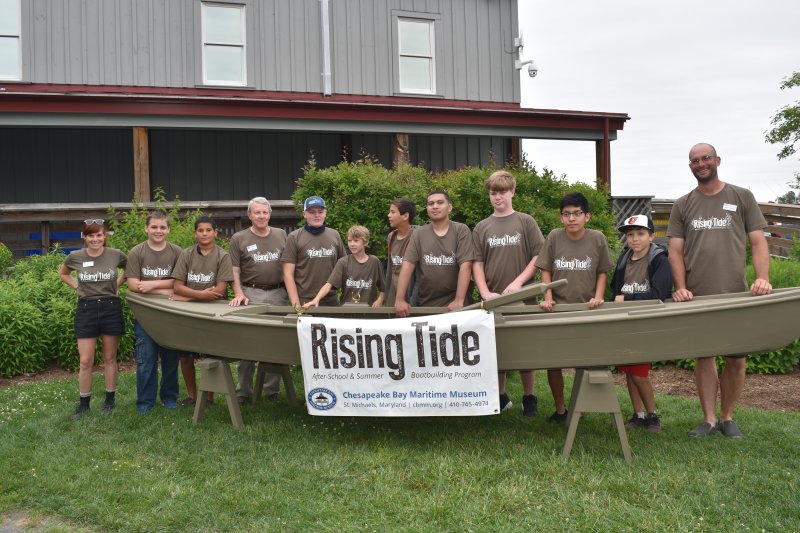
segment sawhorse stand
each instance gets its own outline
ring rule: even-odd
[[[267,373],[272,373],[281,375],[289,405],[294,408],[298,405],[296,393],[290,372],[290,367],[286,365],[273,364],[258,362],[257,367],[255,386],[253,397],[253,403],[257,403],[261,396],[263,389],[265,379]]]
[[[577,368],[570,401],[568,420],[567,418],[568,431],[563,453],[565,460],[569,457],[576,434],[577,427],[582,414],[589,412],[610,413],[612,424],[617,430],[625,459],[629,464],[632,460],[631,453],[612,376],[608,369]]]

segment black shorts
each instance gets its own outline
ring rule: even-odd
[[[125,332],[121,299],[116,297],[84,298],[78,300],[75,316],[75,334],[77,339],[88,338],[96,338],[102,335],[122,336]]]

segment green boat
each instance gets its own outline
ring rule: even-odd
[[[505,370],[589,367],[642,363],[718,355],[749,354],[776,350],[800,337],[800,288],[778,289],[766,297],[743,293],[698,297],[692,301],[679,303],[669,301],[606,302],[599,309],[589,310],[582,304],[560,304],[552,314],[541,311],[538,306],[515,303],[545,291],[549,285],[537,284],[473,307],[482,307],[495,314],[498,369]],[[300,365],[296,325],[298,315],[292,307],[259,305],[231,308],[226,301],[206,302],[178,302],[159,296],[129,293],[126,298],[137,319],[158,344],[182,350],[227,358],[288,365]],[[394,318],[394,309],[348,305],[341,307],[312,308],[307,315],[365,319]],[[437,314],[446,311],[442,308],[412,308],[412,316]]]

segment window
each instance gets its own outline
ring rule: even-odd
[[[415,19],[399,17],[397,21],[398,59],[399,92],[422,94],[435,94],[436,90],[434,22],[433,20]]]
[[[203,73],[203,83],[209,85],[246,86],[245,21],[245,9],[243,5],[227,5],[203,3],[202,8]]]
[[[20,25],[20,4],[19,0],[0,0],[0,80],[21,80]]]

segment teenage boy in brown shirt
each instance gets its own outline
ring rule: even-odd
[[[487,300],[500,295],[518,290],[532,279],[536,272],[535,262],[544,242],[544,238],[535,220],[528,214],[516,212],[511,202],[515,194],[516,184],[515,178],[508,172],[501,170],[492,174],[485,183],[493,210],[493,214],[476,225],[473,231],[473,242],[475,253],[475,260],[473,264],[473,277],[483,300]],[[538,410],[538,400],[535,394],[534,371],[523,369],[520,373],[523,386],[523,416],[535,416]],[[506,391],[506,371],[498,371],[498,377],[501,411],[510,408],[512,404]]]
[[[608,278],[608,272],[614,267],[606,238],[602,232],[584,227],[591,217],[588,199],[581,193],[575,192],[566,194],[560,204],[561,221],[565,227],[552,230],[546,239],[545,244],[535,263],[541,271],[542,283],[548,283],[562,279],[568,279],[568,285],[547,291],[539,305],[545,311],[552,312],[558,303],[586,303],[589,309],[595,309],[602,305]],[[548,380],[555,401],[556,411],[548,420],[555,422],[566,422],[567,412],[564,402],[564,385],[562,369],[549,369]]]

